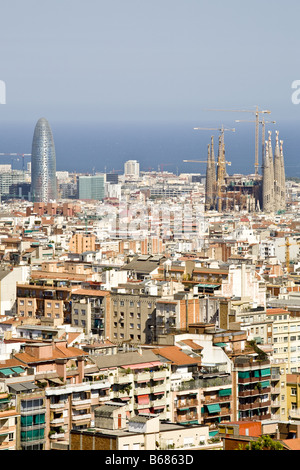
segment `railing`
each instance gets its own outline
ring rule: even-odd
[[[175,392],[176,391],[179,391],[195,389],[204,388],[217,387],[225,385],[230,385],[232,384],[232,380],[231,376],[227,376],[229,377],[219,377],[204,379],[198,379],[185,382],[182,382],[180,386],[176,388]]]

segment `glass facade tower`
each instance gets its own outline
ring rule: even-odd
[[[31,168],[31,186],[32,200],[35,202],[47,202],[56,199],[57,195],[56,184],[56,159],[54,142],[52,132],[48,121],[44,118],[40,118],[37,123],[34,132],[32,145]]]

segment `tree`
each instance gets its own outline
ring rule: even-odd
[[[263,435],[256,440],[251,442],[245,446],[245,450],[283,450],[283,445],[281,442],[273,440],[269,435]]]

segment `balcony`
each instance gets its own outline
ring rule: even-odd
[[[72,415],[72,421],[76,421],[77,422],[81,420],[86,420],[91,419],[91,413],[87,413],[83,414],[77,415]]]
[[[158,380],[159,379],[164,380],[168,375],[169,377],[169,370],[167,369],[163,369],[165,370],[160,370],[151,372],[150,374],[150,378],[154,380]]]
[[[66,406],[68,402],[66,401],[61,401],[61,402],[50,404],[50,409],[53,410],[64,409]]]
[[[239,408],[241,411],[246,410],[254,409],[263,408],[271,406],[271,402],[270,400],[263,402],[262,402],[258,400],[256,401],[251,403],[239,404]]]
[[[176,407],[177,409],[184,408],[189,407],[187,408],[194,407],[198,406],[199,403],[197,399],[189,399],[187,400],[179,400],[177,403]]]
[[[82,399],[80,398],[72,398],[72,407],[79,407],[89,405],[91,404],[91,398]]]
[[[253,396],[257,396],[271,392],[271,388],[269,387],[267,387],[260,390],[258,388],[254,389],[245,390],[241,391],[238,392],[238,396],[241,397]]]
[[[59,425],[64,424],[65,420],[64,417],[56,417],[52,419],[50,419],[50,424],[53,425]]]
[[[174,418],[176,422],[181,423],[187,422],[190,421],[198,421],[198,415],[197,413],[193,414],[189,413],[185,415],[181,415],[175,414]]]
[[[134,395],[137,395],[150,394],[152,390],[152,388],[148,386],[146,387],[138,387],[134,389]]]

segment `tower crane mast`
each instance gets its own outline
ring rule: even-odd
[[[258,158],[259,136],[259,115],[262,114],[271,114],[271,110],[259,110],[259,106],[255,106],[255,110],[248,110],[242,109],[244,110],[234,109],[211,109],[207,111],[212,111],[233,112],[250,113],[255,114],[255,175],[258,176],[258,169],[259,165]]]

